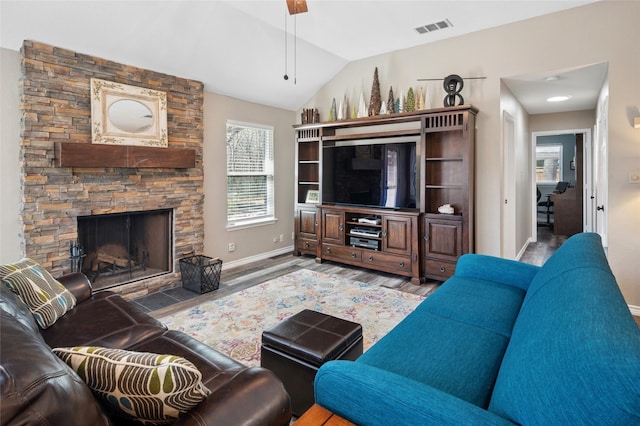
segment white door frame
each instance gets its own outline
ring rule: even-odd
[[[511,259],[515,259],[516,255],[516,237],[517,233],[515,228],[516,224],[516,210],[515,189],[516,185],[515,166],[515,132],[516,126],[514,118],[507,111],[503,111],[502,133],[502,157],[503,170],[502,173],[501,206],[501,223],[502,227],[501,250],[501,257]]]
[[[532,132],[531,156],[532,160],[532,219],[532,241],[537,241],[537,213],[536,190],[536,180],[535,176],[536,166],[536,153],[537,137],[544,136],[570,134],[583,134],[583,205],[582,209],[583,215],[583,231],[588,232],[594,231],[595,227],[594,221],[596,204],[594,199],[595,195],[593,183],[594,183],[594,175],[592,129],[585,128],[583,129],[575,129],[548,131],[542,131]]]

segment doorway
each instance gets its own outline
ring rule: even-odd
[[[579,232],[594,230],[593,217],[594,201],[593,186],[593,150],[590,129],[574,129],[561,131],[533,132],[533,150],[532,154],[534,175],[532,179],[534,188],[532,192],[535,198],[532,228],[532,234],[538,241],[538,230],[542,227],[549,227],[555,235],[569,236]],[[569,187],[557,184],[562,181]]]

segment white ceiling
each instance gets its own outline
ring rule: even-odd
[[[293,110],[297,110],[350,61],[464,34],[582,5],[599,0],[501,0],[495,1],[473,0],[307,0],[308,12],[291,17],[287,15],[285,0],[246,0],[116,1],[0,0],[0,47],[18,51],[24,40],[33,40],[122,63],[201,81],[205,84],[205,90],[253,102]],[[581,93],[573,94],[572,101],[580,99],[581,107],[565,102],[561,109],[577,109],[594,108],[597,94],[606,73],[606,65],[585,70],[563,70],[560,79],[550,82],[543,76],[521,76],[508,79],[506,83],[530,113],[553,112],[535,105],[543,89],[559,83]],[[454,26],[420,35],[414,28],[448,19]],[[288,44],[287,62],[285,65],[285,38]],[[285,70],[290,78],[284,81]]]

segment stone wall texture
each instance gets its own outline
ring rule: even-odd
[[[21,102],[22,115],[20,152],[22,196],[21,215],[23,223],[22,240],[24,254],[36,260],[55,276],[70,272],[69,245],[78,238],[76,217],[81,216],[172,208],[174,221],[174,272],[118,287],[115,291],[129,297],[135,297],[180,284],[179,259],[188,254],[201,254],[204,246],[203,187],[203,83],[115,62],[32,41],[25,41],[21,49],[22,59]],[[196,153],[196,167],[188,169],[86,168],[63,168],[54,166],[54,142],[73,143],[91,143],[91,114],[90,81],[92,77],[166,92],[168,103],[167,122],[169,147],[192,148]]]

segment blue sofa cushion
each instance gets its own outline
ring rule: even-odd
[[[569,239],[544,266],[532,282],[513,330],[510,343],[503,360],[488,410],[517,423],[537,425],[564,424],[640,424],[640,332],[627,307],[606,261],[599,237],[594,234],[580,234]]]
[[[455,276],[448,280],[421,304],[421,308],[440,316],[453,319],[459,322],[471,325],[500,334],[506,337],[510,337],[515,320],[519,312],[525,293],[521,288],[493,281],[474,278],[463,278]]]
[[[500,363],[506,349],[513,324],[524,295],[523,291],[515,287],[488,281],[451,279],[444,284],[390,332],[356,361],[421,382],[483,408],[487,407]],[[481,304],[473,301],[479,297],[483,298]]]

